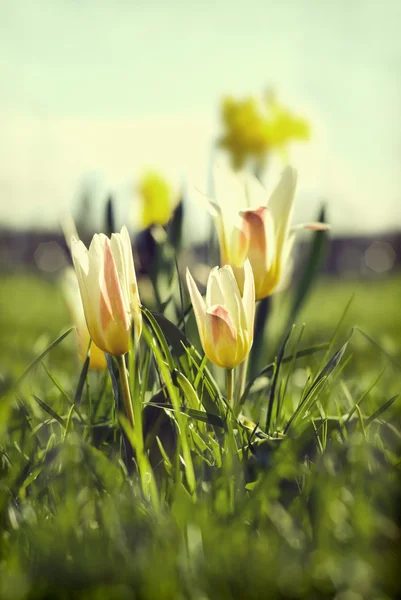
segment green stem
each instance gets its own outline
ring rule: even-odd
[[[236,405],[239,406],[240,400],[245,390],[246,380],[248,368],[249,360],[249,353],[244,361],[239,365],[238,370],[238,392],[236,396]]]
[[[228,369],[226,370],[227,380],[227,401],[230,406],[233,407],[233,403],[234,397],[233,399],[234,385],[234,369]]]
[[[122,394],[124,401],[127,417],[132,429],[134,426],[134,415],[131,397],[129,386],[128,377],[128,372],[127,370],[124,355],[117,357],[119,367],[121,386]]]

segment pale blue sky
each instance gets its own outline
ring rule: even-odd
[[[230,1],[203,2],[126,0],[0,0],[0,221],[5,223],[53,225],[63,207],[68,207],[85,177],[96,176],[100,199],[105,189],[114,188],[126,213],[130,184],[146,165],[159,168],[178,184],[183,178],[205,189],[210,145],[217,132],[218,101],[225,92],[240,95],[260,92],[271,84],[285,103],[310,119],[315,130],[312,143],[295,147],[291,157],[300,174],[299,197],[296,218],[310,219],[321,197],[328,198],[334,230],[372,230],[401,225],[401,35],[401,3],[397,1],[342,0]]]

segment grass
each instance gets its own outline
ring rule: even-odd
[[[262,365],[274,362],[249,390],[240,424],[226,408],[223,372],[203,365],[192,344],[182,345],[184,332],[158,318],[146,320],[140,350],[129,366],[137,425],[133,432],[115,408],[122,401],[116,363],[110,362],[111,373],[89,373],[87,379],[80,377],[82,365],[76,356],[74,333],[63,340],[18,384],[17,380],[28,364],[69,326],[69,317],[57,285],[23,275],[1,277],[0,316],[0,373],[3,379],[0,406],[0,598],[9,600],[52,598],[118,599],[223,598],[336,598],[342,600],[397,597],[399,592],[401,423],[400,406],[401,321],[398,310],[401,278],[365,282],[321,280],[310,296],[285,347],[282,334],[287,298],[275,298]],[[186,334],[195,344],[199,343],[192,316],[186,321]],[[333,332],[352,293],[355,297],[334,339]],[[358,331],[350,332],[357,324],[381,349]],[[269,404],[271,408],[269,435],[265,426]],[[325,342],[323,349],[310,348]]]

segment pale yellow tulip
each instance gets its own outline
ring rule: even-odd
[[[219,237],[221,260],[221,264],[229,264],[232,268],[240,289],[244,287],[244,262],[249,259],[254,275],[256,300],[263,299],[284,286],[284,282],[288,277],[292,262],[291,256],[296,231],[302,228],[321,230],[327,229],[328,225],[321,223],[311,223],[292,227],[291,223],[294,205],[297,177],[295,169],[289,166],[284,169],[280,180],[269,199],[263,186],[257,178],[247,173],[232,171],[229,167],[218,166],[214,171],[216,201],[209,201],[209,208],[214,218]]]
[[[230,266],[225,266],[221,268],[215,267],[210,273],[207,284],[206,301],[202,298],[197,286],[188,269],[187,271],[187,283],[194,310],[200,338],[205,354],[214,364],[227,369],[232,369],[241,363],[247,356],[252,346],[255,308],[255,291],[252,270],[248,260],[244,265],[244,280],[243,295],[241,296],[234,274]]]
[[[130,349],[131,337],[131,326],[134,325],[136,340],[140,337],[142,325],[139,296],[133,260],[131,243],[127,229],[122,227],[120,234],[112,234],[111,239],[107,238],[104,234],[95,234],[88,250],[82,242],[72,238],[71,243],[71,250],[80,290],[86,321],[90,335],[94,343],[104,352],[117,356],[123,355]]]

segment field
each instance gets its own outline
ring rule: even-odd
[[[401,356],[400,277],[359,281],[324,278],[317,282],[296,321],[297,325],[286,345],[282,343],[286,312],[291,292],[273,298],[260,368],[273,363],[248,387],[241,423],[224,406],[225,385],[222,369],[207,368],[194,348],[178,344],[179,330],[148,318],[139,353],[129,363],[136,424],[142,421],[143,436],[118,415],[114,398],[121,402],[116,365],[110,361],[115,380],[106,373],[82,373],[73,331],[27,371],[27,367],[72,324],[58,284],[31,275],[17,274],[0,278],[0,523],[0,598],[14,600],[48,598],[122,599],[217,598],[333,598],[347,600],[397,597],[399,589],[401,424],[400,414]],[[180,330],[199,348],[192,315]],[[342,322],[342,313],[353,295],[352,301]]]

